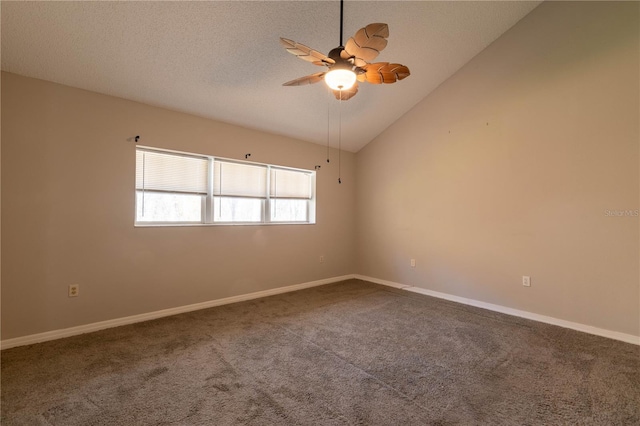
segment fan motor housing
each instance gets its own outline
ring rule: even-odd
[[[335,61],[335,65],[341,68],[345,68],[349,67],[350,69],[353,65],[349,59],[345,59],[340,55],[344,50],[344,46],[340,46],[335,48],[331,50],[327,56]]]

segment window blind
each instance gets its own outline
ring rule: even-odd
[[[214,162],[214,173],[213,180],[214,182],[213,195],[223,196],[259,197],[264,199],[267,195],[267,166],[245,164],[216,160]]]
[[[275,168],[271,168],[270,185],[270,196],[276,198],[288,198],[311,199],[312,195],[311,190],[311,175],[305,172]]]
[[[137,149],[136,154],[136,189],[141,190],[202,194],[207,194],[207,178],[208,160],[202,157],[190,156]]]

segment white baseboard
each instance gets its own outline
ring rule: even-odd
[[[400,289],[406,289],[412,286],[409,285],[400,284],[393,282],[379,279],[371,277],[355,274],[354,273],[353,278],[374,283],[383,285]]]
[[[476,300],[421,288],[378,279],[360,275],[354,275],[354,278],[405,290],[421,294],[489,310],[536,321],[562,327],[633,344],[640,345],[640,336],[613,331],[542,315]]]
[[[352,274],[319,280],[241,295],[219,299],[183,306],[99,322],[73,327],[9,339],[0,341],[0,350],[73,336],[109,328],[141,322],[168,316],[229,304],[285,293],[342,281],[354,278]]]
[[[352,274],[267,290],[236,296],[167,309],[73,327],[9,339],[0,341],[0,350],[73,336],[119,326],[126,325],[217,306],[235,303],[304,289],[351,279],[357,279],[417,293],[523,318],[554,325],[633,344],[640,345],[640,336],[622,333],[564,320],[498,305],[453,295],[357,274]]]

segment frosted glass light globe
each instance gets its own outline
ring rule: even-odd
[[[352,87],[356,80],[356,74],[352,71],[348,69],[335,69],[326,73],[324,77],[326,83],[331,89],[336,90],[347,90]]]

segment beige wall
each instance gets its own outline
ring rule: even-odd
[[[640,192],[638,3],[543,3],[358,154],[343,154],[343,184],[337,186],[335,164],[325,165],[323,147],[12,74],[2,73],[1,241],[2,340],[357,272],[375,277],[639,336],[640,233],[638,217],[606,217],[606,210],[638,210]],[[319,164],[317,225],[307,226],[247,226],[134,228],[134,144],[125,140],[139,133],[145,145],[242,159],[249,151],[253,161],[305,168]],[[67,298],[67,284],[81,284],[81,297]],[[521,275],[532,275],[532,287],[521,287]],[[417,258],[417,268],[409,268],[409,258]]]
[[[258,291],[349,274],[355,269],[355,187],[354,154],[342,153],[342,185],[338,185],[335,164],[327,165],[324,147],[47,82],[2,73],[2,340],[6,339]],[[323,165],[317,176],[317,225],[223,226],[153,228],[134,228],[135,143],[125,140],[139,133],[145,145],[241,159],[250,152],[252,161],[311,169],[317,164]],[[67,298],[67,285],[80,283],[80,297]],[[325,255],[325,264],[319,264],[319,255]]]
[[[639,3],[552,2],[542,4],[357,154],[357,243],[360,274],[639,336],[639,253],[639,217],[606,217],[606,210],[639,210]],[[521,286],[521,275],[532,276],[531,288]],[[412,257],[418,261],[415,271],[408,266]]]

